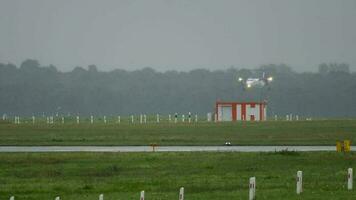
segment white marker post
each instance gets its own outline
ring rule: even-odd
[[[289,115],[286,115],[286,121],[289,121]]]
[[[94,122],[94,118],[91,114],[90,121],[92,125]]]
[[[298,171],[297,173],[297,177],[296,179],[297,183],[296,188],[296,193],[298,194],[302,193],[303,190],[302,185],[303,180],[302,175],[302,171]]]
[[[191,123],[191,112],[189,112],[188,115],[188,122]]]
[[[256,193],[256,179],[255,177],[251,177],[249,180],[249,200],[255,200],[256,198],[255,191]]]
[[[296,115],[296,120],[299,121],[299,115]]]
[[[144,123],[147,123],[147,117],[145,113],[144,116]]]
[[[198,122],[198,116],[199,115],[195,114],[195,122]]]
[[[156,116],[156,120],[158,124],[160,121],[160,117],[158,113]]]
[[[10,200],[15,200],[15,198],[16,197],[12,196],[11,195]]]
[[[78,125],[80,122],[80,117],[78,116],[76,117],[77,123]]]
[[[278,120],[278,116],[276,114],[274,117],[275,122],[276,121]]]
[[[58,196],[54,199],[56,200],[60,200],[60,197]]]
[[[145,199],[144,195],[145,197],[145,192],[143,191],[141,191],[140,196],[140,200],[144,200]]]
[[[353,188],[353,169],[352,168],[348,168],[348,190],[352,190]]]
[[[62,124],[64,124],[64,117],[62,117]]]
[[[140,114],[140,124],[144,123],[143,122],[143,116],[144,115]]]
[[[104,195],[102,194],[99,195],[99,200],[104,200]]]
[[[54,117],[52,115],[50,118],[50,123],[53,124],[54,124]]]
[[[184,187],[181,187],[180,189],[179,196],[179,200],[184,200]]]
[[[215,120],[213,121],[218,122],[218,116],[215,112],[214,119]]]
[[[134,121],[134,117],[135,116],[131,115],[131,122],[133,125]]]
[[[169,113],[168,118],[169,124],[171,121],[171,115]]]
[[[185,115],[183,113],[182,118],[182,122],[185,122]]]
[[[121,116],[118,116],[118,122],[120,125],[121,121]]]
[[[35,116],[32,116],[32,123],[35,124]]]
[[[18,124],[20,124],[20,117],[18,115],[17,119],[18,117]]]
[[[207,121],[210,122],[212,117],[210,116],[212,116],[211,113],[207,113]]]
[[[106,116],[103,117],[104,123],[105,125],[107,122]]]

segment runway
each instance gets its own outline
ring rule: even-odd
[[[155,151],[156,152],[268,152],[283,151],[283,150],[304,152],[325,151],[336,151],[336,146],[156,146],[153,150],[153,146],[0,146],[0,152],[151,152]],[[356,146],[352,146],[351,149],[352,150],[356,149]]]

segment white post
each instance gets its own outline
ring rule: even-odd
[[[131,115],[131,122],[134,123],[134,117],[135,116]]]
[[[104,200],[104,195],[102,194],[99,195],[99,200]]]
[[[140,114],[140,124],[144,123],[143,122],[143,116],[144,115]]]
[[[15,198],[16,197],[12,196],[11,195],[10,200],[15,200]]]
[[[211,113],[207,113],[207,121],[210,122],[211,120]]]
[[[91,124],[95,123],[94,122],[94,118],[93,115],[91,115],[90,120]]]
[[[249,180],[249,200],[254,200],[256,199],[255,195],[256,187],[256,179],[255,177],[251,177]]]
[[[78,125],[80,122],[80,117],[78,116],[76,117],[77,123]]]
[[[144,123],[147,123],[147,118],[146,114],[142,115],[144,116]]]
[[[299,115],[296,115],[296,120],[299,121]]]
[[[169,114],[168,117],[168,121],[171,122],[171,114]]]
[[[297,177],[296,179],[297,183],[296,192],[298,194],[302,193],[303,190],[302,185],[303,180],[302,175],[302,171],[298,171],[297,173]]]
[[[143,191],[141,191],[140,196],[140,200],[144,200],[144,198],[145,194],[144,196],[145,192]]]
[[[354,169],[350,168],[348,170],[348,190],[352,190],[353,188],[353,170]]]
[[[103,117],[104,123],[105,125],[107,122],[106,116]]]
[[[18,124],[20,124],[20,117],[18,115]]]
[[[64,117],[62,117],[62,124],[64,124]]]
[[[32,116],[32,123],[35,124],[35,116]]]
[[[286,121],[289,121],[289,115],[286,115]]]
[[[278,120],[278,116],[276,114],[274,117],[275,122],[276,121]]]
[[[184,200],[184,187],[181,187],[180,189],[179,196],[179,200]]]
[[[182,122],[186,121],[185,120],[185,115],[183,113],[182,118]]]
[[[158,124],[160,122],[160,118],[158,113],[156,116],[156,120]]]
[[[195,114],[195,122],[198,122],[198,116],[199,115]]]
[[[52,115],[50,118],[50,123],[53,124],[54,124],[54,117]]]
[[[217,122],[218,120],[217,113],[215,113],[214,117],[214,121]]]
[[[60,197],[58,196],[54,199],[56,200],[60,200]]]
[[[121,116],[118,116],[118,123],[121,123]]]
[[[188,115],[188,122],[191,123],[191,112],[189,112]]]

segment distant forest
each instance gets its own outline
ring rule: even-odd
[[[286,65],[264,65],[255,70],[231,68],[226,70],[219,70],[211,71],[203,69],[192,70],[188,72],[174,71],[158,72],[150,68],[144,68],[140,70],[130,71],[118,69],[108,72],[99,71],[95,65],[91,65],[87,68],[77,67],[69,72],[58,71],[55,66],[41,66],[37,60],[26,60],[18,67],[12,64],[6,64],[0,63],[0,114],[15,115],[52,115],[57,113],[61,115],[75,114],[84,115],[124,115],[145,113],[146,114],[162,114],[175,113],[184,114],[190,112],[204,115],[208,112],[214,112],[215,101],[259,101],[266,100],[268,104],[268,116],[276,115],[283,116],[291,113],[306,117],[356,117],[356,72],[350,72],[349,65],[340,63],[322,64],[318,65],[318,72],[311,72],[297,73]],[[236,77],[261,77],[263,72],[275,79],[269,87],[244,90],[242,86],[238,84]]]

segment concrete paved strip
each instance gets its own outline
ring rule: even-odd
[[[336,151],[336,146],[158,146],[154,148],[156,152],[199,152],[203,151],[212,152],[270,152],[286,150],[291,151]],[[152,152],[154,149],[150,146],[0,146],[0,152]],[[356,145],[351,147],[352,150],[356,149]]]

